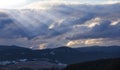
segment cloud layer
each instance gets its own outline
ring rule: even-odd
[[[106,46],[113,45],[120,45],[119,43],[120,41],[120,14],[119,16],[120,9],[119,11],[120,4],[100,5],[80,5],[82,4],[73,5],[59,4],[61,5],[56,5],[51,7],[51,8],[46,10],[40,9],[31,9],[11,10],[0,10],[0,45],[15,45],[32,48],[37,49],[51,48],[63,46],[79,47],[97,45],[102,45]]]

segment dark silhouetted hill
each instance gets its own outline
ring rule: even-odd
[[[115,58],[119,58],[120,56],[120,47],[118,46],[111,46],[107,47],[97,46],[90,47],[80,48],[70,48],[65,46],[57,48],[50,49],[38,50],[34,50],[26,48],[15,46],[0,46],[0,61],[18,61],[22,59],[23,61],[23,59],[27,59],[28,61],[35,60],[41,60],[53,62],[58,63],[72,64],[76,63],[81,62],[91,61],[101,59]]]
[[[82,63],[74,64],[68,66],[64,69],[62,70],[120,70],[120,58],[118,59],[106,59],[94,61]]]

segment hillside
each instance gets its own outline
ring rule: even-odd
[[[7,70],[60,70],[65,67],[65,65],[61,65],[53,63],[52,63],[45,61],[31,61],[27,62],[22,62],[14,64],[12,64],[2,67],[1,68]],[[1,70],[2,69],[0,69],[0,70]]]
[[[94,61],[82,63],[75,64],[69,65],[64,69],[62,70],[120,70],[120,58],[116,59],[105,59]]]
[[[120,47],[118,46],[111,46],[107,47],[101,46],[93,46],[86,48],[88,47],[82,48],[70,48],[65,46],[57,48],[50,49],[38,50],[34,50],[26,48],[15,46],[0,46],[0,65],[4,65],[12,63],[28,61],[46,61],[54,63],[72,64],[80,62],[82,62],[96,60],[101,59],[116,58],[120,57]]]

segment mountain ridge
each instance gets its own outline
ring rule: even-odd
[[[6,48],[2,48],[4,49],[8,48],[6,49],[8,50],[5,50],[1,51],[2,50],[1,46],[0,45],[1,50],[0,50],[0,61],[14,61],[12,60],[18,61],[22,59],[27,59],[27,61],[41,60],[45,60],[47,59],[49,61],[56,62],[54,63],[59,63],[70,64],[80,62],[88,61],[100,59],[115,58],[120,57],[120,46],[116,46],[118,47],[116,49],[115,46],[107,47],[102,48],[104,47],[93,48],[92,50],[92,47],[86,48],[87,47],[83,48],[81,48],[75,49],[77,48],[62,47],[51,49],[36,50],[28,49],[20,47],[15,47],[15,48],[11,46],[11,47],[9,46],[6,47]],[[8,47],[9,47],[11,48],[9,49]],[[3,45],[2,47],[4,47]]]

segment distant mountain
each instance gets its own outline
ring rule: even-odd
[[[116,46],[102,47],[103,46],[99,47],[101,46],[97,47],[97,46],[81,48],[70,48],[65,46],[57,48],[50,49],[38,50],[33,50],[25,48],[14,46],[0,46],[0,59],[1,63],[3,61],[18,61],[18,62],[22,60],[31,61],[47,61],[55,63],[73,64],[74,63],[82,62],[94,60],[101,59],[113,58],[117,58],[120,57],[120,46]]]
[[[95,61],[80,63],[68,65],[65,69],[62,70],[120,70],[120,58],[116,59],[104,59]]]
[[[30,49],[16,46],[0,46],[0,61],[10,60],[14,60],[28,58],[33,58],[35,53],[36,52]]]

